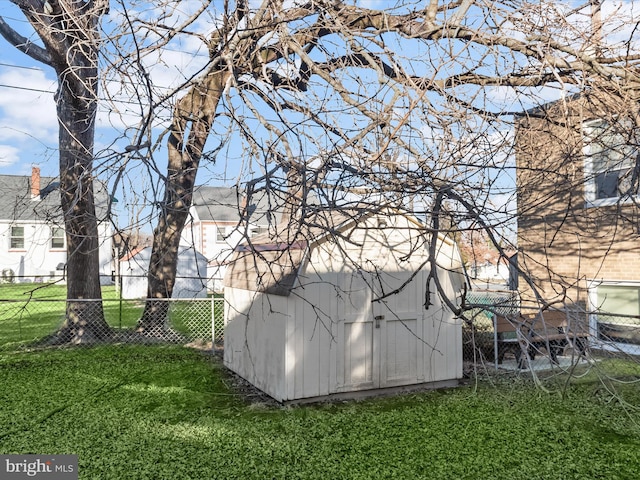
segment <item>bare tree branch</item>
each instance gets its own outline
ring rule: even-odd
[[[22,52],[39,62],[52,66],[50,53],[47,50],[33,43],[28,39],[20,35],[7,24],[1,16],[0,19],[0,34],[12,45]]]

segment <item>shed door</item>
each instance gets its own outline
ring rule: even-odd
[[[375,276],[367,272],[357,271],[346,277],[340,301],[342,314],[338,332],[337,367],[337,391],[360,390],[420,383],[423,379],[421,358],[423,349],[422,334],[422,274],[409,281],[411,275],[404,273],[383,274]],[[382,300],[376,301],[380,292],[392,292],[406,282],[410,282],[401,291]]]

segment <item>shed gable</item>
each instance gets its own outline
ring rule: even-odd
[[[238,246],[235,250],[234,257],[225,274],[224,285],[230,287],[282,296],[289,296],[308,250],[307,242],[299,241],[291,244],[275,243],[269,243],[248,245],[244,244]]]

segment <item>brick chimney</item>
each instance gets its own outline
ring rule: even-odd
[[[32,168],[30,188],[31,194],[31,200],[39,200],[40,198],[41,183],[40,180],[40,168],[34,165]]]

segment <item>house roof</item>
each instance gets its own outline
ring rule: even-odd
[[[245,219],[250,222],[259,225],[273,225],[280,221],[283,202],[272,192],[261,191],[252,194],[250,200],[246,203],[246,195],[236,187],[197,186],[194,190],[192,205],[201,221],[232,222],[237,223],[239,219]],[[245,203],[249,204],[245,210]]]
[[[137,246],[130,250],[117,261],[121,262],[125,262],[130,260],[141,252],[147,248],[151,248],[152,247],[144,246]]]
[[[39,199],[31,199],[31,176],[0,175],[0,217],[0,221],[32,221],[53,223],[62,222],[61,213],[61,204],[58,179],[54,177],[40,177],[41,186]],[[96,213],[100,222],[106,214],[109,195],[102,182],[95,181],[95,195]]]
[[[542,116],[547,116],[553,110],[560,106],[577,101],[584,97],[584,93],[571,93],[562,98],[531,107],[520,112],[515,113],[515,117]]]
[[[41,177],[40,200],[32,200],[30,186],[31,180],[31,176],[5,175],[0,175],[0,209],[0,220],[15,221],[43,220],[52,216],[46,214],[60,209],[60,198],[57,188],[59,184],[55,178],[51,177]]]

